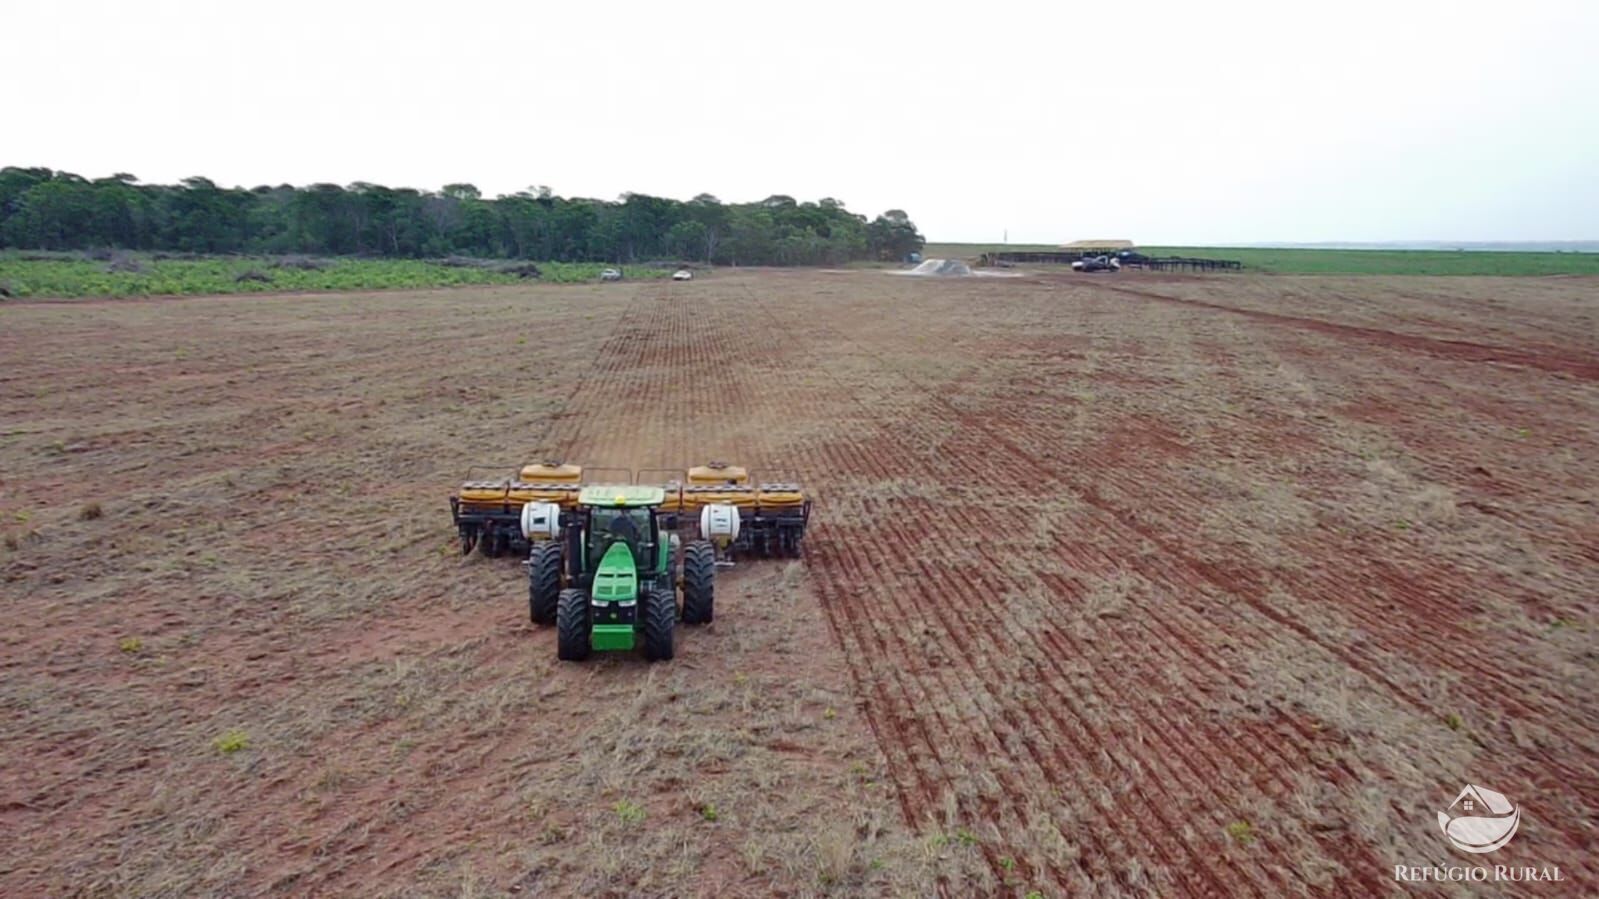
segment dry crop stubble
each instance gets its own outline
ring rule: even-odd
[[[5,823],[31,851],[0,856],[6,891],[563,893],[1235,893],[1247,895],[1386,889],[1388,864],[1432,862],[1431,815],[1468,771],[1529,809],[1516,858],[1586,879],[1583,823],[1596,813],[1593,664],[1599,392],[1580,360],[1592,351],[1589,284],[1578,279],[1138,278],[903,279],[866,272],[742,271],[679,284],[543,285],[406,293],[15,305],[2,309],[0,576],[12,610],[0,700],[17,725],[4,750]],[[687,631],[670,666],[617,657],[559,666],[548,631],[525,624],[525,585],[513,561],[458,557],[443,498],[470,464],[512,465],[550,454],[591,465],[683,465],[715,457],[794,474],[819,498],[804,560],[741,564],[719,584],[717,624]],[[1511,653],[1459,652],[1509,639]]]

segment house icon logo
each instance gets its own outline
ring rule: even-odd
[[[1477,785],[1467,784],[1447,811],[1438,813],[1439,826],[1444,834],[1456,848],[1469,853],[1486,853],[1501,848],[1509,842],[1519,827],[1520,810],[1502,794]]]

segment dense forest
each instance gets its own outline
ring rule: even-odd
[[[77,250],[99,248],[202,253],[284,253],[425,258],[456,254],[481,257],[623,263],[665,258],[748,265],[834,264],[859,259],[899,260],[921,249],[924,240],[904,212],[893,209],[872,220],[849,211],[838,201],[799,202],[779,194],[754,203],[726,204],[705,193],[687,202],[631,193],[615,201],[557,197],[544,187],[488,200],[472,184],[449,184],[438,193],[370,184],[224,188],[203,177],[189,177],[177,185],[144,184],[127,173],[96,179],[40,168],[0,168],[0,247],[45,250]]]

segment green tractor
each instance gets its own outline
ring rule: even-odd
[[[594,650],[608,651],[641,649],[650,661],[671,660],[678,617],[686,624],[710,623],[714,615],[714,549],[708,541],[693,541],[684,546],[677,565],[676,516],[661,509],[666,495],[661,487],[632,485],[582,487],[574,507],[559,513],[559,521],[545,526],[545,539],[535,541],[528,560],[530,618],[535,624],[556,625],[559,659],[580,662]],[[676,596],[679,584],[682,590],[681,610]]]

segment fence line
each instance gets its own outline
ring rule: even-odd
[[[1122,267],[1164,271],[1238,271],[1243,269],[1242,262],[1233,260],[1207,259],[1188,257],[1149,257],[1134,253],[1127,257],[1116,257],[1113,253],[1099,254],[1076,252],[1016,251],[1012,252],[986,252],[981,254],[977,263],[981,266],[1008,266],[1018,264],[1058,264],[1067,265],[1081,259],[1102,255],[1118,258]]]

